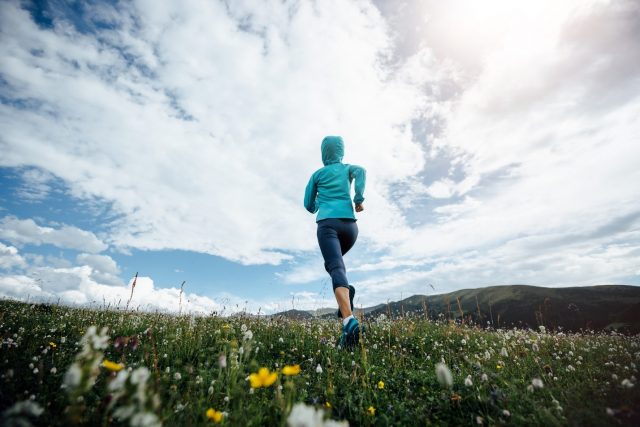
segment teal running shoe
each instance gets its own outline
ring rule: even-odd
[[[347,324],[343,326],[342,333],[338,342],[338,345],[342,348],[351,348],[359,343],[360,327],[359,323],[356,318],[351,318]]]

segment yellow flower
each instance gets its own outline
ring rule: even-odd
[[[294,376],[299,374],[300,372],[300,365],[296,364],[297,365],[287,366],[283,367],[282,372],[285,375],[290,376]]]
[[[51,348],[56,348],[57,346],[54,342],[50,342],[49,345]]]
[[[220,423],[222,421],[223,417],[223,413],[219,411],[214,410],[213,408],[209,408],[206,412],[206,416],[209,420],[210,419],[216,423]]]
[[[384,383],[383,381],[379,381],[377,387],[378,385],[378,389],[384,389]]]
[[[375,415],[375,413],[376,409],[372,406],[370,406],[367,410],[371,416]]]
[[[252,388],[269,387],[275,382],[277,378],[277,374],[274,372],[270,372],[268,368],[264,367],[259,369],[258,373],[252,373],[249,377]]]
[[[102,366],[111,371],[116,372],[117,372],[123,369],[124,365],[120,363],[116,363],[106,359],[102,361]]]
[[[498,364],[496,365],[496,369],[501,369],[504,367],[502,365]]]
[[[329,401],[326,401],[325,404],[326,408],[329,408],[329,410],[332,406]]]

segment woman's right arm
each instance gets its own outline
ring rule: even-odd
[[[355,205],[361,205],[364,200],[364,193],[366,181],[366,171],[363,167],[354,165],[349,165],[349,174],[355,182],[355,193],[353,201]]]
[[[304,203],[305,208],[311,213],[315,213],[319,210],[316,203],[317,189],[317,184],[315,178],[315,174],[311,176],[311,177],[307,185],[305,190]]]

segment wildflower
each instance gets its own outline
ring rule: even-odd
[[[488,380],[488,375],[485,373],[483,373],[481,377],[481,381],[483,382],[487,382]]]
[[[332,406],[329,401],[326,401],[325,403],[325,407],[329,409],[332,407]]]
[[[181,374],[180,372],[176,372],[175,374],[174,372],[174,378],[176,381],[180,381],[182,378]]]
[[[508,353],[505,347],[502,347],[500,354],[503,357],[508,357]]]
[[[243,338],[245,341],[249,341],[252,340],[253,336],[253,332],[251,330],[247,330],[244,334]]]
[[[546,329],[544,326],[540,325],[539,328],[539,329],[541,333],[545,333]]]
[[[221,327],[226,330],[227,330],[231,328],[231,326],[229,324],[225,324]]]
[[[378,389],[384,389],[384,383],[383,381],[379,381],[377,385]]]
[[[457,402],[461,400],[461,396],[459,394],[455,393],[453,393],[451,397],[451,399],[453,402]]]
[[[512,416],[511,415],[510,411],[509,411],[505,409],[502,412],[503,416],[508,417]]]
[[[221,368],[226,368],[227,366],[227,359],[225,354],[221,354],[218,359],[218,364],[220,367]]]
[[[282,373],[285,375],[290,376],[294,376],[299,374],[300,372],[300,365],[296,364],[297,365],[290,365],[292,366],[287,365],[282,369]]]
[[[58,346],[53,342],[49,342],[49,346],[52,348],[56,348]]]
[[[443,363],[437,363],[435,369],[436,367],[436,376],[440,384],[447,387],[452,387],[453,383],[453,380],[451,372],[447,366]]]
[[[372,416],[376,415],[375,414],[376,409],[372,406],[370,406],[367,410],[370,415]]]
[[[223,413],[212,408],[209,408],[206,412],[206,417],[216,423],[220,423],[222,421],[223,417]]]
[[[316,368],[316,373],[320,374],[324,371],[323,370],[320,364],[318,364]]]
[[[338,422],[331,420],[324,421],[324,411],[302,403],[296,403],[294,406],[287,419],[287,425],[290,427],[306,427],[310,426],[319,427],[348,427],[348,423],[344,421],[342,422]]]
[[[633,388],[634,386],[634,384],[628,379],[626,378],[622,380],[621,385],[626,388]]]
[[[275,372],[271,373],[267,367],[263,367],[259,369],[258,373],[254,373],[250,374],[249,378],[252,388],[269,387],[275,382],[277,378],[277,374]]]
[[[476,416],[476,423],[479,425],[483,425],[484,421],[484,418],[480,416]]]
[[[124,368],[124,365],[121,363],[116,363],[106,359],[102,361],[102,366],[110,371],[114,372],[118,372]]]
[[[472,378],[471,380],[471,375],[468,375],[465,379],[464,383],[465,385],[465,386],[469,387],[473,385]]]
[[[532,381],[532,386],[539,389],[543,388],[543,381],[539,378],[534,378]]]

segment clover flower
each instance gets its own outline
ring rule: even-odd
[[[447,366],[443,363],[438,363],[435,368],[436,370],[436,375],[438,382],[442,385],[450,388],[453,384],[453,380],[451,372]]]

